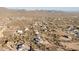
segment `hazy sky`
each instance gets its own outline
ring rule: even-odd
[[[76,12],[78,12],[79,11],[79,7],[15,7],[11,9],[20,9],[33,10],[52,10],[63,11]]]

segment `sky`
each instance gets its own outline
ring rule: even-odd
[[[79,7],[14,7],[10,9],[20,9],[33,10],[52,10],[61,11],[74,12],[79,12]]]

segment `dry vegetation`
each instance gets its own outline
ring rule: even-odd
[[[7,50],[12,51],[75,51],[79,50],[79,14],[77,13],[73,13],[57,12],[58,13],[54,12],[40,11],[21,11],[9,10],[5,8],[0,8],[0,50],[3,51],[9,51]]]

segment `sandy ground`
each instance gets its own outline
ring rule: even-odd
[[[71,13],[59,12],[55,12],[39,11],[23,11],[9,10],[4,8],[0,8],[0,13],[1,11],[0,16],[0,50],[3,51],[79,51],[79,13]]]

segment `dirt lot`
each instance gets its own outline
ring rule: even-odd
[[[11,10],[4,8],[0,8],[0,51],[79,51],[79,13],[70,13],[60,12],[56,12],[40,11],[23,11]]]

